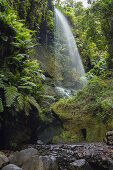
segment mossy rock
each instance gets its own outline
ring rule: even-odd
[[[54,103],[51,107],[51,108],[59,117],[63,123],[63,130],[59,137],[61,137],[64,142],[78,142],[83,141],[92,142],[103,141],[106,132],[113,129],[113,110],[112,106],[113,100],[113,79],[106,81],[96,77],[90,81],[88,83],[81,91],[79,91],[77,95],[67,99],[61,99],[56,103]]]

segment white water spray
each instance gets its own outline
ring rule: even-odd
[[[71,72],[70,76],[71,74],[74,80],[75,78],[75,81],[79,81],[79,82],[81,85],[80,89],[82,87],[83,87],[86,82],[85,72],[84,69],[80,56],[73,34],[69,25],[68,21],[61,11],[56,8],[55,9],[55,54],[57,59],[62,53],[62,55],[65,59],[67,56],[68,61],[67,70],[70,66],[72,72]],[[63,62],[63,58],[62,60],[59,62]],[[62,85],[63,84],[59,85],[62,86]],[[76,86],[75,89],[76,91]],[[69,58],[71,59],[68,59]],[[60,73],[59,74],[60,76]]]

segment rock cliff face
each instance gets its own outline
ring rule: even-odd
[[[4,170],[113,170],[113,154],[112,147],[109,146],[103,143],[79,143],[74,144],[69,144],[49,145],[39,145],[29,146],[29,148],[9,154],[7,159],[4,165],[4,162],[0,162],[0,167]]]

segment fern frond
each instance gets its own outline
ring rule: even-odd
[[[3,112],[4,110],[2,100],[0,97],[0,112]]]
[[[17,96],[18,96],[18,92],[16,87],[12,86],[8,87],[5,87],[5,91],[6,105],[7,107],[11,107],[11,105],[13,105],[15,101]]]
[[[29,116],[29,111],[31,108],[30,103],[29,102],[25,100],[24,103],[24,107],[25,115],[28,116]]]
[[[35,98],[31,96],[27,96],[27,98],[26,98],[28,102],[32,105],[37,108],[38,112],[41,113],[41,109],[39,105],[35,99]]]
[[[4,88],[5,87],[3,83],[0,82],[0,88]]]
[[[25,83],[24,84],[24,85],[28,85],[31,86],[36,87],[36,84],[32,82],[28,81]]]
[[[24,99],[22,94],[19,94],[18,98],[17,96],[17,104],[18,110],[23,110],[24,108]]]
[[[50,99],[55,101],[57,99],[53,96],[45,95],[40,95],[41,97]]]
[[[29,86],[18,86],[19,89],[24,89],[31,90],[33,89]]]

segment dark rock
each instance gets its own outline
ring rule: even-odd
[[[88,163],[88,161],[87,163],[85,159],[81,159],[79,160],[75,160],[74,162],[70,163],[69,169],[72,170],[92,170],[92,169]]]
[[[36,148],[38,149],[31,148],[23,150],[19,152],[16,152],[9,157],[10,162],[17,165],[25,170],[105,170],[103,169],[109,170],[113,170],[113,160],[112,147],[107,145],[104,143],[82,143],[81,145],[79,144],[71,144],[43,145],[37,145],[31,146]]]
[[[51,123],[49,122],[48,122],[43,125],[42,126],[41,128],[37,130],[37,134],[38,140],[41,140],[44,144],[48,144],[52,143],[53,137],[59,135],[60,135],[60,134],[62,130],[61,123],[57,118],[53,117],[53,119]]]
[[[113,170],[113,159],[108,159],[109,169],[109,170]]]
[[[10,164],[2,168],[2,170],[21,170],[23,169],[13,164]]]

